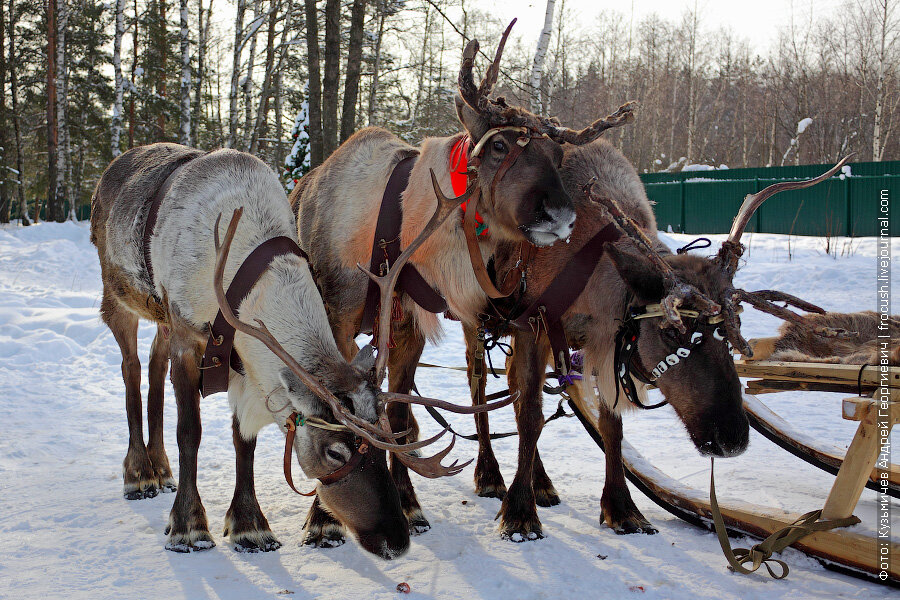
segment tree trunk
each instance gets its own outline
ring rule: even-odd
[[[198,33],[196,78],[193,82],[194,90],[194,96],[191,139],[191,146],[196,147],[199,145],[199,128],[202,112],[202,90],[205,73],[205,54],[209,31],[209,15],[212,3],[211,0],[208,8],[204,9],[203,4],[203,0],[198,0]]]
[[[6,104],[7,61],[5,50],[6,21],[5,16],[5,5],[0,1],[0,223],[8,223],[10,219],[10,190],[9,181],[12,171],[8,161],[12,155],[9,140],[8,110]]]
[[[29,214],[24,192],[24,149],[22,137],[22,125],[18,102],[18,88],[17,65],[18,61],[16,53],[15,30],[18,17],[15,11],[15,0],[9,0],[9,21],[8,25],[9,51],[8,67],[10,74],[10,82],[12,113],[12,119],[15,133],[16,153],[16,186],[20,217],[23,225],[31,225],[33,221]]]
[[[314,168],[323,162],[324,158],[322,119],[322,85],[320,71],[320,59],[318,29],[318,13],[315,0],[305,0],[306,25],[307,31],[307,57],[309,78],[308,91],[309,117],[309,133],[311,168]]]
[[[68,18],[68,0],[57,0],[57,33],[56,84],[57,100],[56,104],[58,140],[57,149],[57,184],[56,189],[57,197],[56,212],[51,218],[59,222],[65,220],[65,203],[68,199],[71,210],[70,187],[70,166],[68,158],[69,142],[68,135],[67,112],[68,97],[67,80],[66,37]]]
[[[47,0],[47,33],[48,37],[47,54],[47,81],[46,85],[47,107],[46,119],[47,123],[48,173],[47,213],[48,219],[52,220],[57,211],[57,150],[58,140],[57,117],[57,64],[57,11],[56,0]],[[40,208],[36,205],[36,221],[40,221]]]
[[[375,45],[375,53],[372,78],[369,94],[367,116],[367,124],[373,127],[376,100],[378,91],[380,66],[381,60],[381,51],[385,21],[387,13],[386,7],[384,5],[384,0],[381,0],[378,4],[378,19],[379,25]]]
[[[275,129],[274,136],[277,141],[275,148],[275,154],[273,164],[278,173],[283,166],[284,162],[284,154],[283,137],[284,133],[283,126],[283,71],[279,69],[276,73],[274,86],[275,102]]]
[[[325,9],[325,39],[322,107],[323,117],[323,158],[327,158],[337,147],[338,139],[338,105],[340,70],[340,11],[341,5],[340,0],[326,0]]]
[[[878,20],[880,27],[878,38],[879,50],[877,65],[877,78],[875,96],[872,161],[882,161],[886,144],[883,139],[882,122],[884,110],[885,91],[886,51],[886,41],[889,33],[888,29],[889,13],[888,0],[880,0]]]
[[[158,34],[159,38],[158,41],[160,52],[160,65],[158,69],[157,90],[158,95],[164,99],[167,97],[167,84],[166,80],[167,70],[167,52],[168,48],[167,31],[167,8],[165,0],[158,0],[158,23],[159,29]],[[166,121],[164,109],[161,106],[157,119],[158,134],[157,141],[166,141],[165,127]]]
[[[533,62],[529,83],[532,91],[531,100],[531,110],[536,114],[545,114],[545,107],[541,107],[540,96],[540,90],[543,66],[551,37],[555,0],[547,0],[544,24],[539,39]]]
[[[188,0],[180,0],[180,39],[181,61],[182,65],[180,87],[179,143],[187,146],[191,145],[191,79],[190,46],[188,20]]]
[[[129,134],[128,149],[134,148],[135,122],[136,118],[135,111],[135,94],[137,83],[137,69],[139,54],[139,27],[140,23],[137,0],[134,0],[134,10],[133,51],[131,67],[131,83],[129,95]]]
[[[121,153],[120,146],[122,123],[124,84],[121,66],[121,47],[124,34],[124,12],[126,0],[117,0],[115,11],[115,28],[113,58],[113,62],[115,82],[115,98],[111,126],[111,154],[114,159]]]
[[[340,138],[341,143],[351,136],[356,128],[356,111],[361,73],[361,66],[364,24],[367,0],[354,0],[351,13],[351,21],[348,44],[348,52],[341,123]]]
[[[254,0],[253,8],[254,10],[254,17],[248,34],[250,46],[248,53],[248,61],[246,74],[243,87],[244,97],[244,130],[242,134],[242,148],[248,151],[253,131],[253,99],[252,95],[253,87],[253,74],[256,57],[257,34],[262,21],[262,0]]]
[[[227,147],[232,148],[236,147],[237,139],[238,109],[238,90],[240,82],[243,23],[246,7],[246,0],[237,0],[237,10],[235,22],[234,34],[233,57],[229,98],[229,132],[226,144]]]
[[[260,150],[260,139],[265,137],[267,129],[267,122],[273,78],[275,30],[279,6],[278,0],[271,0],[266,43],[266,54],[264,75],[255,122],[252,131],[249,152],[254,155]]]

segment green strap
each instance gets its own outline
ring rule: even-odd
[[[753,573],[764,565],[772,578],[783,579],[789,574],[789,568],[786,562],[771,557],[774,553],[782,551],[804,537],[816,531],[824,531],[839,527],[845,527],[859,523],[860,519],[855,516],[846,518],[820,521],[822,509],[808,512],[786,527],[773,533],[764,540],[748,549],[740,548],[732,550],[723,517],[719,508],[715,492],[714,469],[714,459],[711,457],[710,505],[716,533],[723,552],[732,570],[745,574]],[[779,575],[769,564],[774,563],[782,567]],[[745,567],[745,563],[752,563],[751,567]]]

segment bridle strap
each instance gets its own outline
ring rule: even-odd
[[[476,208],[481,195],[480,188],[476,187],[472,197],[468,201],[462,225],[471,264],[473,271],[480,286],[487,296],[493,299],[498,299],[508,297],[519,288],[523,274],[536,249],[533,245],[527,242],[521,242],[519,252],[520,258],[515,267],[506,274],[500,288],[495,285],[488,274],[481,252],[476,229]],[[493,201],[495,187],[515,162],[522,152],[527,142],[523,144],[517,143],[512,147],[497,171],[491,183],[491,200]],[[484,141],[502,129],[490,130],[482,139],[476,147],[479,153],[473,152],[473,157],[478,158]]]
[[[296,435],[297,423],[318,426],[311,420],[304,420],[295,410],[288,418],[285,424],[287,430],[283,462],[283,469],[285,480],[293,491],[300,495],[308,497],[316,495],[316,488],[309,492],[301,492],[296,488],[292,478],[292,461],[293,445]],[[356,468],[369,449],[369,443],[363,440],[355,449],[349,460],[343,466],[317,479],[324,485],[330,485],[337,482],[345,477]],[[341,429],[340,425],[329,427],[325,424],[322,428],[333,430]]]

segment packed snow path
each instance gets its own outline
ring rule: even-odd
[[[301,528],[311,500],[294,496],[281,478],[282,435],[272,426],[262,432],[257,450],[256,479],[260,504],[283,548],[267,554],[239,554],[220,535],[234,487],[234,461],[227,399],[220,393],[202,402],[204,434],[200,451],[199,486],[217,546],[209,551],[187,555],[164,551],[165,527],[174,494],[138,501],[123,500],[121,468],[127,441],[120,350],[98,315],[101,287],[98,261],[85,223],[0,227],[0,598],[192,598],[397,598],[396,584],[407,581],[413,598],[776,598],[883,597],[889,590],[823,569],[817,562],[790,548],[782,557],[792,568],[787,580],[775,582],[762,573],[746,576],[729,573],[714,535],[683,524],[633,489],[636,504],[661,532],[655,536],[618,536],[598,523],[604,457],[575,419],[561,419],[548,426],[539,441],[543,460],[563,501],[560,506],[539,509],[546,539],[517,544],[499,539],[494,519],[500,502],[473,495],[472,466],[456,477],[433,480],[413,478],[432,530],[413,539],[408,555],[389,563],[367,554],[353,541],[332,550],[301,546]],[[839,256],[846,242],[838,239],[838,258],[825,254],[823,238],[793,238],[791,259],[786,236],[752,235],[747,264],[738,274],[738,284],[749,289],[775,288],[804,297],[830,310],[853,311],[875,307],[875,240],[853,240],[851,256]],[[751,431],[750,449],[741,457],[719,461],[717,478],[720,501],[737,498],[801,513],[821,506],[834,478],[792,457]],[[625,437],[661,469],[687,485],[708,490],[709,462],[696,452],[670,408],[625,416]],[[839,419],[842,394],[785,393],[763,397],[774,410],[821,441],[847,447],[857,424]],[[462,403],[469,402],[464,375],[451,371],[421,369],[417,382],[422,393]],[[448,322],[443,344],[426,348],[425,361],[447,365],[463,364],[463,345],[458,325]],[[746,338],[775,334],[777,320],[749,309],[743,316]],[[166,390],[166,445],[177,475],[176,405],[170,386]],[[517,440],[513,437],[494,444],[508,486],[514,473]],[[143,322],[139,333],[144,398],[149,347],[155,327]],[[870,529],[875,513],[874,494],[866,490],[857,511]],[[511,408],[490,417],[493,431],[514,429]],[[476,444],[459,440],[453,455],[464,460],[475,456]],[[457,430],[473,431],[471,418],[447,415]],[[436,432],[434,421],[416,408],[423,433]],[[668,236],[671,246],[684,244],[689,236]],[[545,415],[555,411],[555,399],[546,399]],[[900,240],[893,241],[893,256],[900,256]]]

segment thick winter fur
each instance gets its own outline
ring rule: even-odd
[[[626,487],[621,459],[621,412],[631,404],[622,395],[616,405],[616,386],[613,374],[615,335],[628,304],[643,305],[659,302],[663,295],[662,279],[624,239],[613,245],[608,244],[583,292],[562,319],[570,345],[585,350],[583,393],[593,396],[597,387],[601,398],[601,421],[598,426],[606,447],[607,478],[601,502],[603,521],[620,533],[656,531],[636,508]],[[540,250],[529,268],[527,290],[523,297],[502,302],[502,308],[531,305],[574,255],[594,235],[609,223],[602,209],[581,192],[583,185],[595,177],[594,194],[615,199],[626,214],[634,219],[668,263],[683,278],[712,298],[720,298],[731,283],[714,262],[694,255],[674,255],[657,239],[655,217],[636,172],[623,155],[606,142],[601,139],[583,147],[567,147],[561,170],[562,179],[574,200],[577,214],[576,225],[569,244],[559,243]],[[741,407],[739,381],[725,344],[714,340],[710,324],[701,328],[707,342],[695,348],[690,358],[657,381],[701,452],[723,456],[740,453],[747,445],[748,424]],[[516,414],[520,439],[518,471],[502,501],[500,530],[505,537],[519,541],[543,535],[535,507],[537,500],[548,496],[553,488],[541,465],[536,444],[542,425],[541,400],[544,366],[551,361],[545,335],[536,340],[532,331],[508,331],[515,344],[509,372],[510,389],[521,391]],[[640,320],[639,360],[648,372],[677,346],[687,343],[674,330],[663,333],[657,320]],[[503,489],[486,433],[486,419],[476,422],[481,440],[475,486],[485,483]],[[515,248],[504,244],[495,255],[498,274],[511,267],[516,259]],[[639,398],[646,403],[646,390],[638,384]]]
[[[896,315],[883,321],[878,314],[871,310],[857,313],[832,313],[807,315],[803,324],[787,322],[780,327],[780,335],[774,343],[774,352],[767,358],[771,360],[855,364],[880,364],[883,356],[882,340],[877,339],[879,335],[889,335],[887,355],[890,365],[900,365],[900,316]],[[827,337],[816,334],[816,330],[823,327],[848,331],[848,337]]]
[[[157,144],[128,151],[112,163],[101,178],[92,202],[92,239],[99,249],[104,286],[103,316],[122,348],[131,441],[127,465],[144,462],[141,454],[139,372],[135,349],[137,317],[155,320],[171,339],[167,346],[179,411],[180,483],[170,518],[168,549],[184,551],[214,546],[196,485],[196,455],[200,440],[199,367],[210,323],[219,311],[212,282],[216,256],[213,238],[215,223],[222,216],[218,234],[222,238],[234,210],[243,206],[243,215],[232,243],[223,279],[226,288],[248,254],[268,238],[296,235],[296,223],[277,176],[257,158],[230,149],[206,153],[172,144]],[[365,419],[376,420],[376,392],[362,369],[350,365],[337,349],[324,307],[305,259],[292,255],[275,258],[237,310],[243,321],[261,320],[292,356]],[[238,481],[226,525],[237,547],[268,550],[278,547],[258,506],[252,486],[252,463],[257,431],[274,422],[282,426],[291,410],[333,421],[330,411],[258,340],[237,332],[233,347],[243,361],[243,373],[230,370],[229,402],[233,408]],[[367,486],[349,483],[341,492],[336,484],[320,491],[324,503],[340,513],[354,532],[368,535],[369,549],[384,555],[382,529],[403,520],[395,490],[380,490],[382,497],[350,497],[347,490]],[[340,467],[352,452],[352,435],[299,427],[294,447],[302,470],[311,478],[320,477]],[[162,202],[149,247],[154,276],[152,282],[141,254],[142,234],[150,200],[176,166],[188,158],[192,159],[176,174]],[[383,453],[373,452],[368,471],[363,477],[371,490],[373,477],[389,481]],[[409,543],[393,535],[386,547],[393,553],[402,553]],[[356,470],[347,480],[360,479]]]
[[[366,128],[356,133],[317,168],[303,178],[290,196],[297,213],[299,244],[309,253],[339,346],[349,359],[357,350],[353,341],[359,330],[369,279],[356,266],[370,264],[377,218],[386,184],[397,162],[409,156],[419,155],[401,200],[402,215],[401,244],[404,248],[422,231],[438,205],[430,178],[433,170],[445,195],[452,195],[449,167],[450,150],[462,136],[426,139],[420,148],[412,147],[384,129]],[[535,239],[556,239],[570,232],[575,213],[556,169],[562,154],[557,144],[545,139],[532,140],[496,187],[496,197],[489,195],[492,179],[518,134],[508,131],[494,136],[481,162],[478,179],[484,199],[478,208],[493,233],[480,244],[486,262],[500,241],[518,242]],[[473,327],[486,298],[472,271],[459,215],[451,215],[410,259],[428,283],[444,296],[452,313]],[[395,338],[406,338],[411,345],[399,356],[399,348],[391,353],[389,390],[407,394],[412,386],[416,363],[426,340],[437,340],[441,332],[438,317],[420,308],[403,295],[404,322],[395,324]],[[422,514],[404,465],[392,460],[392,469],[413,533],[427,529],[428,524]],[[457,111],[472,140],[478,140],[491,126],[458,99]],[[389,414],[395,432],[416,426],[406,405],[392,405]]]

